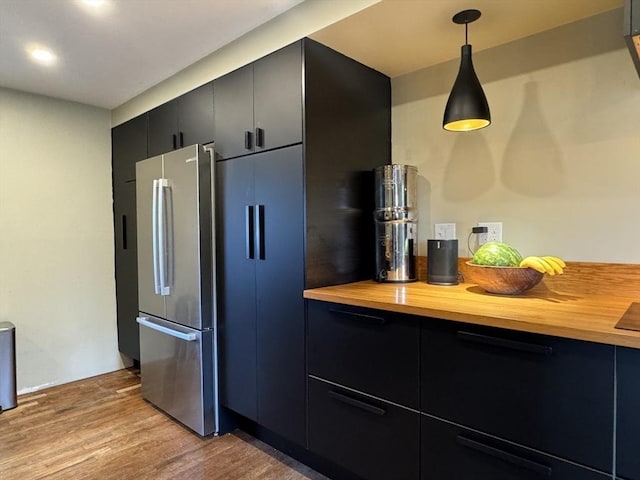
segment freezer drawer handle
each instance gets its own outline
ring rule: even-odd
[[[457,331],[457,337],[464,341],[492,346],[529,353],[531,353],[545,356],[552,355],[554,349],[550,346],[534,344],[485,335],[462,331]]]
[[[160,332],[174,337],[180,339],[187,341],[194,341],[197,339],[197,335],[194,333],[185,333],[174,330],[157,324],[150,321],[145,317],[137,317],[136,320],[139,324]]]
[[[463,446],[479,452],[499,459],[503,461],[531,471],[543,476],[551,477],[552,473],[552,468],[548,466],[533,461],[507,452],[474,440],[458,434],[457,439],[458,443]]]

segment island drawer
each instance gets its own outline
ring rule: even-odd
[[[423,415],[421,421],[421,479],[428,480],[471,479],[476,480],[533,480],[538,479],[561,480],[603,480],[611,478],[611,476],[501,440]]]
[[[617,473],[622,477],[629,480],[640,480],[640,350],[618,347],[616,356],[617,368]]]
[[[420,421],[418,412],[407,409],[310,377],[309,382],[308,422],[309,432],[309,448],[312,452],[321,456],[367,480],[418,480],[419,472],[419,451]]]
[[[412,317],[390,312],[308,300],[307,304],[308,332],[308,370],[310,374],[402,405],[418,409],[419,403],[420,330],[419,323]]]
[[[613,390],[614,347],[606,345],[445,321],[433,321],[423,325],[421,351],[421,411],[443,419],[491,434],[607,472],[612,472],[613,436]]]

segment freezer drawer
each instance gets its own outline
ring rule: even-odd
[[[214,358],[213,348],[214,344],[213,330],[199,331],[158,318],[141,314],[137,320],[140,325],[140,360],[142,383],[142,397],[200,435],[208,435],[216,432],[216,416],[214,370],[213,366]]]

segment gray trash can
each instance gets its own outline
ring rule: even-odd
[[[15,338],[15,326],[9,322],[0,322],[0,413],[5,410],[17,407],[16,376]]]

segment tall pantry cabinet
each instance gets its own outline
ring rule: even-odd
[[[220,347],[220,382],[221,404],[299,445],[306,445],[305,308],[302,295],[303,289],[373,278],[373,168],[390,162],[390,80],[386,76],[306,38],[214,81],[214,129],[217,155],[218,287],[218,316]]]

